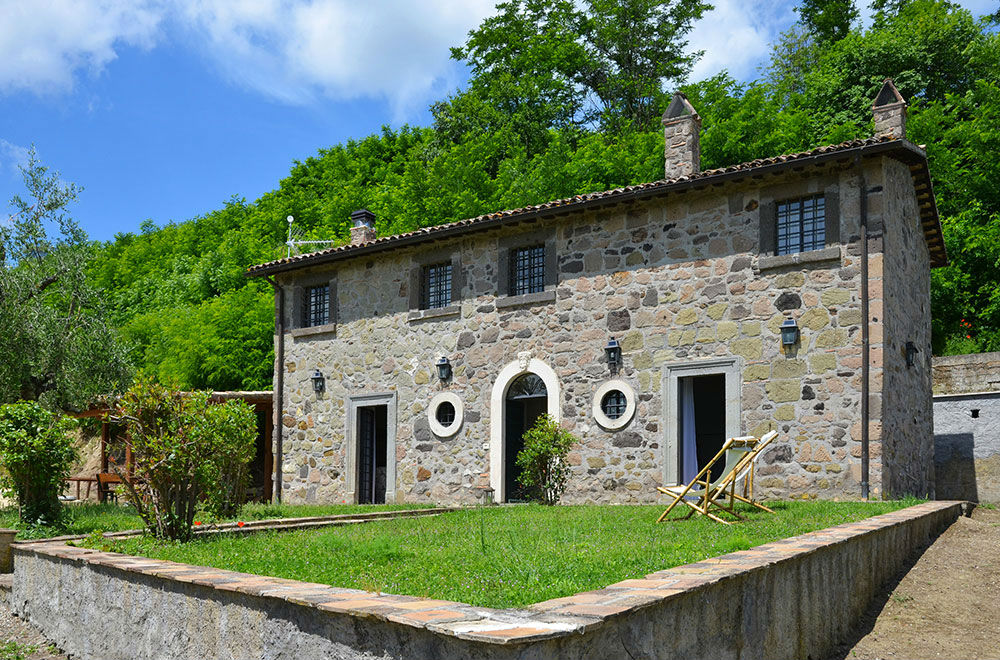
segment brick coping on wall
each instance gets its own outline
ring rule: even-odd
[[[723,581],[729,580],[901,524],[953,508],[957,518],[963,503],[955,501],[928,502],[853,523],[847,523],[733,553],[649,574],[645,578],[625,580],[600,589],[536,603],[525,608],[500,610],[435,599],[377,593],[196,566],[81,548],[53,540],[14,544],[15,554],[28,553],[100,566],[181,583],[193,584],[257,597],[272,598],[328,612],[387,621],[473,641],[504,645],[526,643],[587,632],[618,616],[655,605]]]

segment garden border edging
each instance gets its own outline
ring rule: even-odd
[[[380,594],[101,552],[53,542],[14,545],[15,575],[11,600],[14,611],[30,620],[61,648],[84,658],[370,658],[374,657],[509,658],[668,658],[777,658],[819,656],[843,640],[878,589],[896,574],[913,551],[925,545],[962,514],[961,502],[929,502],[854,523],[849,523],[610,585],[602,589],[537,603],[521,610],[497,610],[432,599]]]

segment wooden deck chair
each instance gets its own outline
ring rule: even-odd
[[[736,502],[741,501],[766,512],[774,513],[774,511],[753,499],[753,480],[756,461],[762,456],[765,449],[778,435],[777,431],[771,431],[754,443],[752,448],[742,459],[735,472],[735,477],[706,495],[709,508],[715,507],[727,511],[738,518],[742,518],[734,509]],[[742,495],[738,491],[738,484],[743,484]]]
[[[725,511],[739,519],[743,517],[734,511],[736,500],[752,501],[752,470],[754,462],[765,446],[778,434],[772,431],[761,439],[751,436],[747,436],[727,439],[719,451],[688,484],[669,487],[657,487],[658,491],[673,498],[657,522],[662,522],[680,502],[691,508],[685,519],[697,513],[723,524],[731,523],[713,513],[713,508]],[[711,470],[725,458],[725,466],[721,475],[715,481],[710,481]],[[736,496],[736,486],[741,481],[747,484],[747,490],[743,496]],[[753,503],[760,508],[767,508]]]

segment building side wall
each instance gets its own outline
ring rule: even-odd
[[[884,368],[882,404],[882,441],[883,486],[886,496],[916,495],[934,497],[934,458],[932,389],[929,255],[920,224],[917,202],[908,167],[896,160],[884,159],[883,228],[885,342],[881,357]],[[906,343],[912,341],[917,350],[911,366],[907,366]]]
[[[348,397],[390,392],[396,395],[396,498],[408,501],[471,502],[489,477],[490,397],[498,373],[506,365],[537,358],[553,369],[559,379],[562,424],[581,439],[569,456],[572,472],[565,502],[640,502],[657,500],[654,487],[663,483],[674,421],[664,418],[663,382],[668,364],[733,357],[740,367],[739,432],[759,435],[776,427],[782,435],[760,464],[757,485],[762,494],[777,497],[859,497],[861,359],[858,188],[853,170],[831,170],[725,187],[725,195],[711,189],[443,241],[428,250],[460,251],[465,280],[457,315],[408,321],[411,268],[426,250],[403,249],[344,262],[334,270],[296,272],[280,281],[290,289],[298,282],[335,278],[338,303],[336,328],[322,334],[286,336],[285,368],[283,488],[286,501],[349,501],[347,414]],[[758,247],[760,202],[768,187],[785,184],[808,193],[821,178],[838,186],[841,234],[846,241],[839,259],[762,269]],[[498,246],[515,233],[538,232],[553,236],[559,257],[559,279],[552,302],[510,307],[497,307]],[[594,391],[613,377],[624,379],[637,394],[635,417],[617,432],[602,429],[591,414]],[[456,435],[442,439],[431,432],[427,416],[430,399],[442,390],[456,393],[464,403],[464,422]],[[612,377],[602,350],[612,335],[624,345],[624,367]],[[779,327],[787,315],[798,320],[802,341],[789,351],[781,347]],[[442,355],[450,358],[455,375],[445,385],[437,378],[433,365]],[[326,376],[326,391],[315,395],[309,378],[316,368]]]
[[[936,498],[941,499],[969,500],[977,502],[1000,503],[1000,391],[974,394],[940,395],[934,396],[934,445]]]

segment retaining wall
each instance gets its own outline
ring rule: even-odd
[[[586,659],[609,658],[818,658],[844,638],[879,587],[896,574],[912,551],[929,542],[961,514],[959,502],[930,502],[856,523],[847,524],[618,583],[598,590],[538,603],[523,610],[496,610],[443,601],[372,593],[87,550],[55,542],[15,545],[15,577],[11,599],[14,611],[30,620],[61,648],[82,658],[125,659],[253,658],[257,659],[368,658]]]

